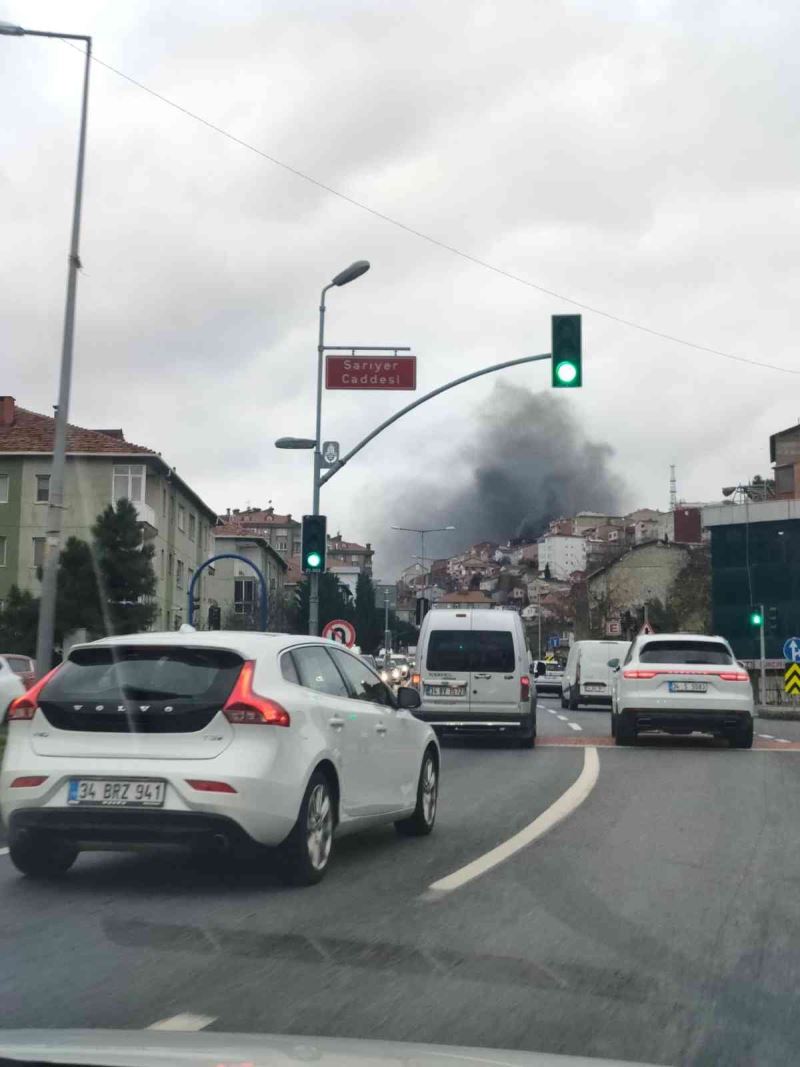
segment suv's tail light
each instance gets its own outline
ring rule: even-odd
[[[627,669],[623,671],[623,678],[628,679],[636,679],[645,680],[654,678],[660,672],[653,670]]]
[[[45,685],[60,667],[60,664],[46,674],[42,678],[23,694],[13,700],[7,710],[7,721],[22,720],[29,720],[34,717],[38,704],[38,697]]]
[[[749,673],[742,671],[731,671],[729,672],[720,672],[719,677],[721,680],[738,682],[750,682]]]
[[[529,675],[521,675],[520,680],[520,702],[527,702],[530,698],[531,684]]]
[[[222,710],[228,721],[234,724],[267,724],[288,727],[290,723],[289,713],[278,703],[254,692],[252,686],[255,665],[254,661],[246,661],[243,665],[236,683]]]

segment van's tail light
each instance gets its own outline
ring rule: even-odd
[[[520,677],[520,702],[525,702],[530,699],[531,685],[530,678],[527,674]]]
[[[411,677],[411,685],[419,690],[421,683],[421,675],[417,673],[413,673]]]
[[[7,721],[29,720],[33,718],[37,709],[39,696],[45,685],[61,666],[58,665],[46,674],[42,678],[23,694],[13,700],[7,710]]]
[[[254,661],[246,661],[243,665],[235,685],[222,710],[228,721],[234,724],[266,724],[286,727],[290,726],[290,717],[288,711],[275,701],[262,696],[254,692],[252,684],[255,667]]]
[[[654,678],[660,672],[652,670],[631,669],[623,670],[623,678],[628,679],[648,680]]]
[[[721,680],[737,682],[750,682],[749,673],[742,671],[731,671],[729,672],[722,672],[718,675]]]

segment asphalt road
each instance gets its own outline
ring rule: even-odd
[[[800,975],[800,853],[795,845],[800,824],[800,751],[792,746],[742,752],[698,739],[660,739],[629,749],[608,748],[608,713],[599,711],[564,712],[548,699],[539,714],[540,746],[529,752],[501,744],[457,742],[445,746],[441,802],[436,832],[425,840],[400,840],[388,829],[341,841],[327,880],[312,889],[285,889],[270,872],[203,872],[177,854],[84,856],[60,884],[35,884],[17,876],[6,856],[0,856],[0,996],[4,1027],[145,1027],[183,1012],[204,1017],[211,1030],[370,1037],[551,1051],[673,1064],[785,1064],[797,1059],[800,1019],[795,1007]],[[582,773],[587,740],[602,738],[598,782],[581,806],[545,836],[461,889],[432,900],[427,887],[510,837],[548,809]],[[763,731],[780,737],[776,723]]]

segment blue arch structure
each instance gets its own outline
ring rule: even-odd
[[[200,576],[205,569],[219,560],[228,559],[237,560],[248,565],[254,570],[259,581],[261,594],[260,601],[260,630],[267,631],[268,612],[267,585],[265,577],[257,565],[247,558],[237,554],[220,554],[206,560],[196,570],[191,580],[187,594],[188,606],[187,617],[189,624],[192,624],[193,616],[193,603],[195,586]]]

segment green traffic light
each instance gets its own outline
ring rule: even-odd
[[[308,553],[306,559],[306,563],[309,568],[314,569],[318,568],[321,563],[321,557],[319,553],[313,551]]]
[[[556,378],[561,383],[565,385],[569,385],[576,381],[578,374],[577,368],[574,363],[567,361],[563,361],[558,363],[555,369]]]
[[[755,611],[751,613],[749,618],[751,625],[756,626],[761,626],[763,622],[763,615],[759,612]]]

